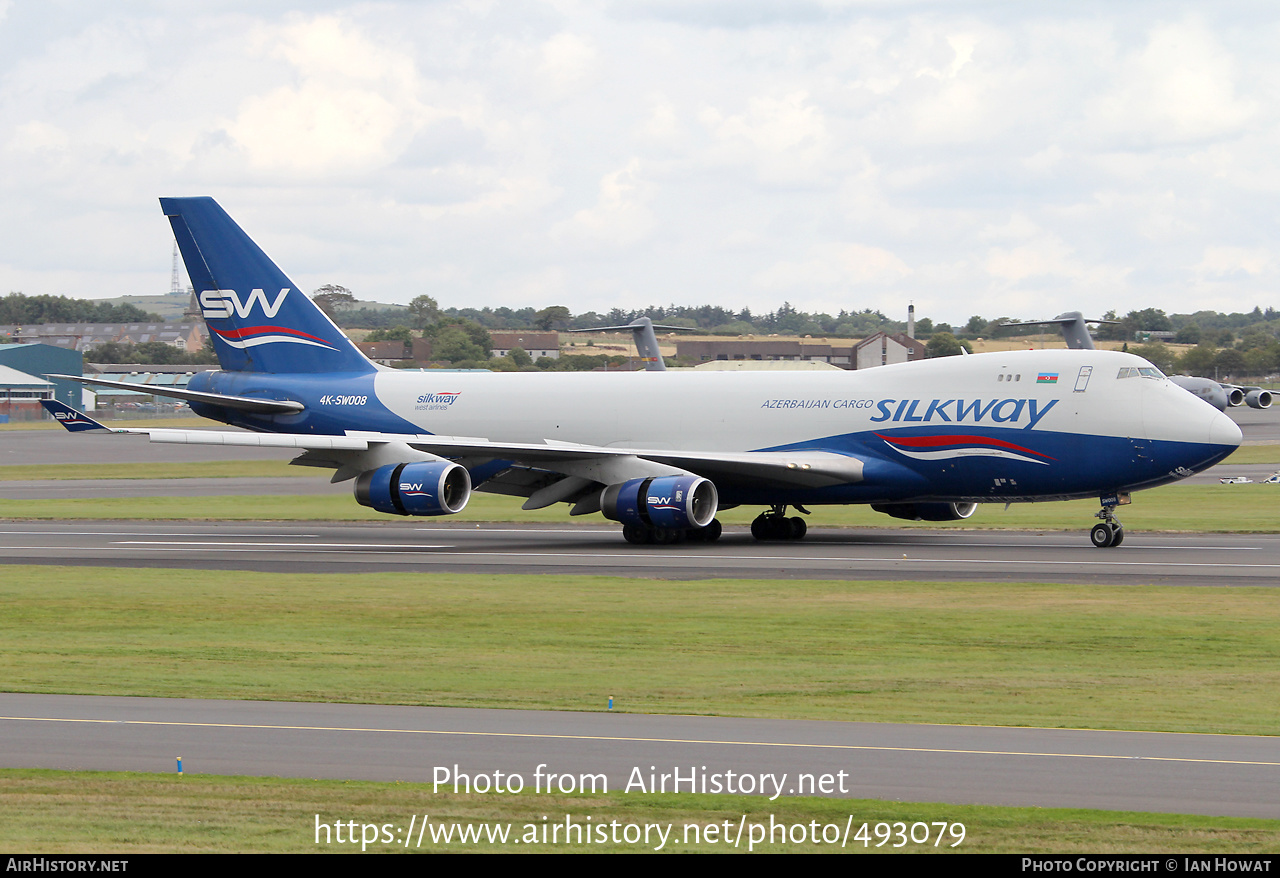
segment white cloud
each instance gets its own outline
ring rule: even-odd
[[[1255,102],[1236,93],[1236,61],[1202,22],[1189,20],[1173,24],[1155,25],[1144,48],[1125,57],[1116,72],[1114,88],[1094,101],[1093,112],[1104,128],[1142,141],[1163,142],[1199,139],[1234,133],[1254,115],[1257,109]]]
[[[783,182],[810,179],[822,171],[828,145],[826,126],[821,109],[811,103],[807,92],[797,91],[779,97],[763,95],[749,99],[746,112],[727,116],[716,108],[707,107],[698,116],[720,143],[715,155],[721,161],[740,162],[754,166],[761,179],[767,182]]]
[[[1016,282],[1047,275],[1067,277],[1077,274],[1078,270],[1070,259],[1071,248],[1055,236],[1045,235],[1032,242],[1012,248],[990,248],[986,260],[986,269],[993,276],[1005,281]]]
[[[650,112],[643,122],[640,131],[647,137],[659,142],[670,143],[680,140],[684,134],[676,105],[662,94],[652,96]]]
[[[32,153],[65,150],[71,143],[70,135],[64,129],[48,123],[39,121],[31,121],[17,125],[8,144],[15,150]]]
[[[800,261],[784,261],[771,266],[755,277],[756,286],[773,289],[784,289],[798,287],[821,288],[824,292],[829,288],[846,289],[859,286],[892,284],[910,275],[912,271],[897,255],[883,248],[857,243],[832,243],[815,246],[807,259]]]
[[[583,83],[595,67],[595,62],[598,53],[589,40],[574,33],[558,33],[541,46],[541,62],[538,71],[554,90],[561,92]]]
[[[376,44],[336,16],[290,22],[282,27],[261,26],[252,42],[287,60],[296,72],[296,81],[244,99],[236,117],[225,127],[255,169],[306,175],[329,171],[349,171],[385,165],[397,157],[417,130],[440,115],[420,103],[417,96],[419,80],[412,58],[390,46]]]
[[[642,176],[640,159],[632,158],[625,167],[605,175],[600,181],[598,201],[594,207],[575,212],[572,222],[559,225],[554,232],[558,238],[577,234],[615,245],[630,245],[640,240],[653,228],[654,218],[647,204],[651,196],[652,185]]]
[[[946,42],[954,52],[954,57],[946,69],[940,71],[928,66],[920,68],[915,75],[919,77],[932,77],[939,80],[946,80],[955,79],[961,70],[972,61],[973,53],[978,41],[977,35],[972,34],[953,34],[946,37]]]
[[[1210,246],[1205,249],[1202,261],[1194,268],[1203,279],[1226,280],[1240,276],[1257,276],[1274,273],[1273,259],[1269,250],[1262,248],[1246,248],[1234,246]]]

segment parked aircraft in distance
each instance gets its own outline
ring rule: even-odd
[[[667,371],[666,366],[660,352],[655,330],[660,329],[676,331],[689,331],[688,327],[671,326],[656,324],[647,316],[640,316],[627,325],[568,330],[569,332],[588,333],[619,331],[630,331],[640,359],[646,371]]]
[[[1272,403],[1272,393],[1260,387],[1254,386],[1242,386],[1217,382],[1206,378],[1179,375],[1170,377],[1171,382],[1224,412],[1229,407],[1245,405],[1257,409],[1268,409]]]
[[[1190,376],[1171,376],[1169,380],[1179,387],[1199,398],[1220,411],[1225,412],[1227,408],[1233,404],[1226,390],[1216,382],[1207,379]]]
[[[567,503],[573,515],[598,512],[620,524],[630,543],[715,540],[721,533],[716,511],[740,505],[768,507],[751,525],[756,539],[799,539],[806,522],[786,509],[831,504],[863,504],[900,519],[937,521],[967,519],[981,502],[1022,502],[1097,497],[1102,504],[1090,537],[1098,547],[1118,546],[1125,535],[1113,512],[1135,490],[1170,483],[1214,465],[1239,446],[1241,431],[1231,420],[1177,388],[1144,359],[1111,351],[1023,351],[921,361],[860,371],[801,372],[525,373],[404,372],[372,364],[211,198],[162,198],[222,368],[194,376],[185,390],[148,388],[151,392],[188,400],[197,415],[248,429],[253,433],[160,429],[111,431],[58,403],[46,406],[77,432],[145,432],[152,442],[297,448],[296,464],[332,468],[334,481],[353,480],[357,502],[388,514],[432,516],[461,512],[473,489],[525,497],[526,510]],[[77,378],[88,385],[120,386],[102,379]]]
[[[1078,350],[1094,350],[1095,346],[1086,324],[1091,323],[1119,323],[1120,321],[1104,319],[1085,319],[1080,311],[1065,312],[1050,320],[1042,320],[1002,323],[1000,327],[1016,327],[1053,324],[1059,326],[1068,348]]]
[[[1173,376],[1169,379],[1179,386],[1203,399],[1224,412],[1226,408],[1244,405],[1257,409],[1266,409],[1271,407],[1273,400],[1272,392],[1257,386],[1245,386],[1216,382],[1210,379],[1190,376]]]

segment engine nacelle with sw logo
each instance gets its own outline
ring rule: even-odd
[[[605,488],[601,496],[601,510],[605,517],[625,524],[682,529],[706,527],[714,518],[718,507],[718,494],[713,483],[701,477],[689,475],[631,480]]]
[[[975,513],[977,503],[926,502],[920,503],[886,504],[872,504],[871,508],[877,512],[884,513],[899,519],[915,521],[951,521],[967,519]]]
[[[467,504],[471,490],[470,476],[466,468],[448,461],[430,461],[385,466],[361,474],[356,480],[355,497],[360,504],[388,514],[424,516],[454,514],[461,511]]]

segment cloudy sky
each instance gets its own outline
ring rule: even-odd
[[[896,317],[910,301],[935,320],[1159,308],[1172,312],[1280,307],[1280,267],[1274,246],[1280,221],[1280,16],[1270,2],[913,2],[889,0],[425,0],[369,3],[214,0],[0,0],[0,290],[96,297],[167,292],[173,240],[155,199],[163,195],[213,195],[304,289],[342,283],[360,298],[400,303],[426,292],[447,306],[567,306],[575,312],[676,302],[769,311],[785,300],[806,311],[876,308]]]

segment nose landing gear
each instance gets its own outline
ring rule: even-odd
[[[1092,544],[1098,548],[1118,547],[1124,541],[1124,529],[1121,523],[1114,515],[1115,510],[1118,505],[1127,505],[1132,501],[1129,494],[1120,494],[1101,497],[1102,509],[1094,516],[1102,520],[1091,529],[1090,536]]]

